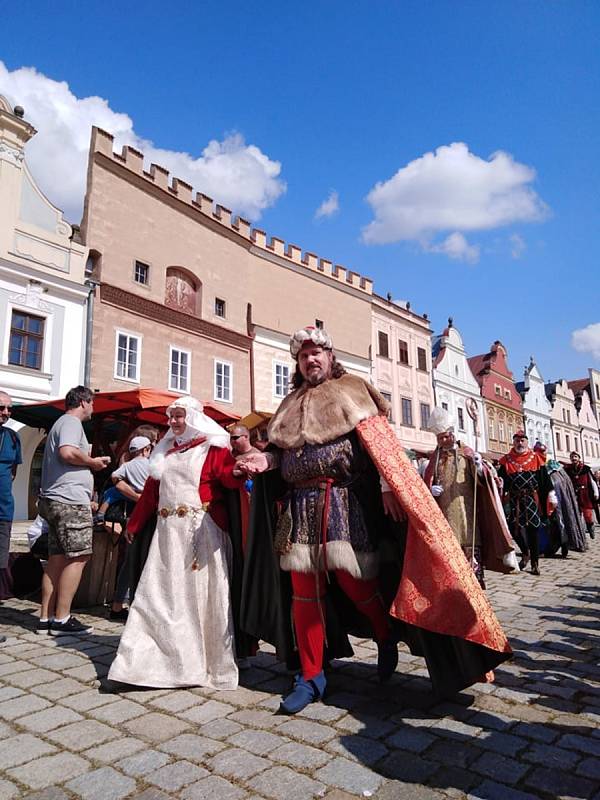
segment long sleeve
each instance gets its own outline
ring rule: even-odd
[[[152,515],[156,513],[158,506],[160,482],[153,478],[148,478],[145,484],[144,489],[139,500],[136,504],[133,512],[127,523],[127,530],[133,537],[141,531]]]

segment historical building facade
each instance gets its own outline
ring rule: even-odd
[[[493,344],[488,353],[470,357],[468,361],[474,376],[479,385],[484,404],[485,420],[487,431],[487,454],[494,459],[499,458],[511,449],[513,434],[523,426],[522,401],[513,381],[513,375],[508,366],[506,349],[498,339]]]
[[[447,328],[434,341],[432,350],[433,358],[433,381],[436,405],[443,407],[451,414],[455,422],[455,430],[456,438],[463,443],[482,452],[487,452],[487,427],[485,423],[484,409],[479,385],[472,373],[460,332],[454,326],[450,317]],[[467,405],[469,401],[475,402],[478,413],[478,436],[475,435],[475,425],[467,411]]]
[[[556,459],[564,463],[569,463],[569,455],[572,450],[580,451],[580,435],[577,410],[574,393],[565,380],[546,384],[545,389],[548,398],[552,405],[552,430],[554,441]]]
[[[580,447],[579,452],[584,462],[595,470],[600,468],[600,436],[597,418],[595,414],[590,394],[595,390],[591,379],[583,379],[568,382],[569,388],[573,391],[580,436]]]
[[[534,446],[537,441],[546,446],[548,454],[554,456],[555,450],[551,427],[552,421],[552,406],[546,395],[544,379],[532,355],[529,365],[524,369],[524,381],[516,383],[516,387],[523,401],[523,412],[526,432],[528,436],[530,447]]]
[[[64,220],[61,212],[40,191],[26,164],[26,144],[37,132],[24,118],[24,112],[18,106],[13,110],[7,100],[0,97],[0,387],[8,393],[15,404],[37,402],[60,396],[83,380],[86,336],[86,313],[89,291],[84,284],[86,249],[74,240],[74,229]],[[16,520],[34,517],[41,458],[41,434],[32,428],[21,428],[20,433],[23,449],[23,465],[19,468],[14,486]]]
[[[431,328],[426,318],[399,304],[373,294],[372,302],[372,382],[390,402],[392,407],[391,422],[402,444],[421,456],[435,448],[436,438],[427,428],[430,414],[434,403],[431,375],[432,371],[431,350]]]
[[[146,172],[142,154],[127,146],[120,155],[113,153],[113,136],[94,127],[92,134],[82,235],[90,250],[91,276],[98,284],[93,317],[93,341],[90,376],[91,387],[109,390],[140,384],[191,394],[221,406],[231,414],[246,415],[249,411],[272,412],[287,392],[293,366],[286,344],[291,332],[308,324],[323,325],[331,333],[343,364],[368,378],[370,361],[372,281],[346,269],[266,234],[212,201],[154,163]]]

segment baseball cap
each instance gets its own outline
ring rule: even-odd
[[[136,436],[131,439],[129,446],[129,450],[130,452],[142,450],[146,447],[151,445],[151,442],[149,438],[145,436]]]

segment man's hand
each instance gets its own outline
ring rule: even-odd
[[[431,486],[431,492],[434,497],[438,497],[442,494],[444,490],[442,486],[440,485],[435,485],[435,484]]]
[[[406,516],[398,500],[393,492],[390,491],[382,493],[382,498],[385,514],[392,517],[395,522],[401,522],[405,520]]]
[[[104,469],[109,466],[111,462],[111,458],[108,456],[99,456],[92,458],[89,467],[93,472],[98,472]]]
[[[126,529],[125,528],[124,535],[123,533],[125,540],[128,544],[132,544],[134,537],[132,533],[131,533]]]
[[[245,474],[252,477],[263,472],[268,471],[271,467],[268,457],[265,453],[252,453],[238,460],[236,464],[236,470],[239,470],[239,474]]]

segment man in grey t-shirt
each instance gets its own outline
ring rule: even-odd
[[[93,393],[87,387],[79,386],[69,390],[65,399],[66,413],[58,419],[48,434],[42,467],[39,513],[48,522],[48,561],[42,584],[42,601],[38,633],[49,633],[54,635],[91,633],[91,627],[83,625],[71,615],[71,603],[80,582],[84,567],[92,552],[92,524],[91,503],[93,488],[92,471],[100,471],[110,464],[110,457],[90,457],[90,447],[81,424],[90,419],[93,412]]]

